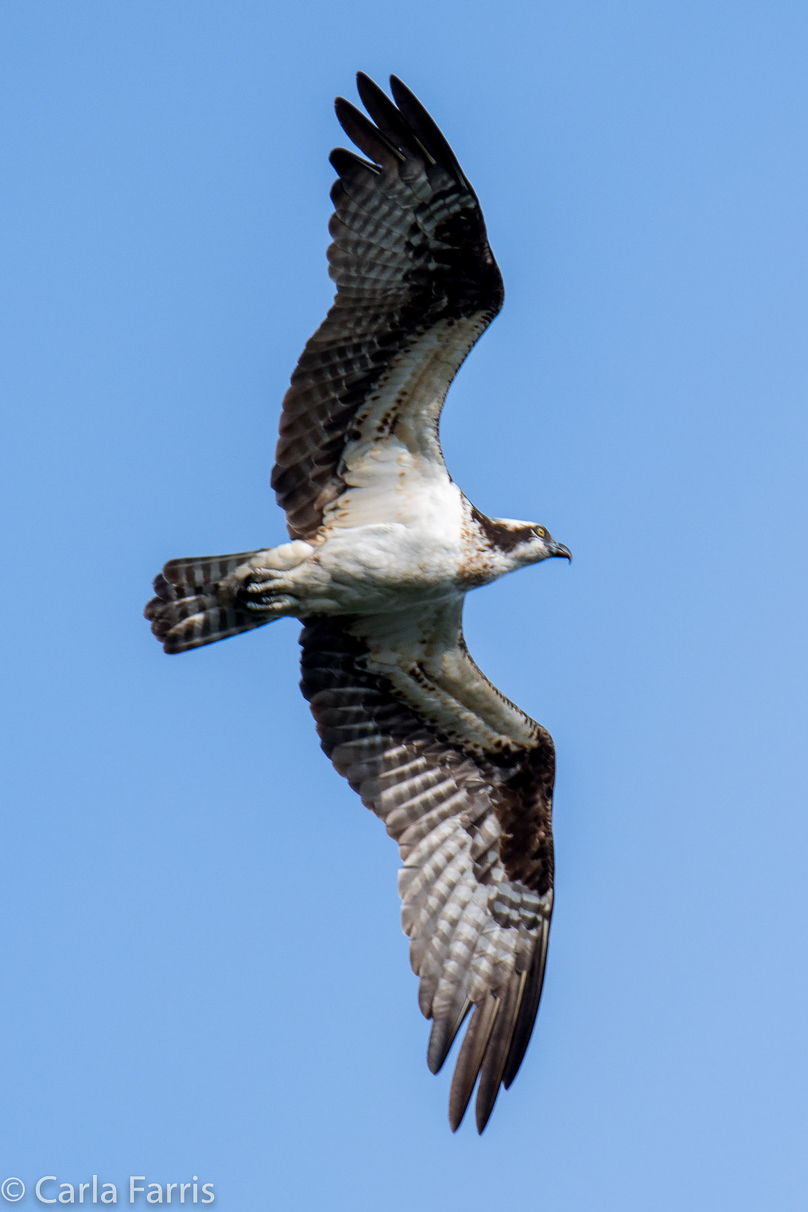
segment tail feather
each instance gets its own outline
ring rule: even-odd
[[[165,564],[162,571],[162,578],[178,588],[200,590],[217,584],[234,573],[242,565],[248,563],[259,551],[248,551],[234,554],[197,558],[181,558],[172,560]]]
[[[153,632],[168,653],[178,653],[211,643],[256,628],[274,620],[245,606],[237,597],[239,582],[235,574],[255,556],[258,552],[246,552],[223,556],[171,560],[154,580],[155,597],[145,607],[144,614],[151,622]]]

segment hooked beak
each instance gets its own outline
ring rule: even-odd
[[[554,541],[551,550],[551,556],[556,557],[562,557],[567,559],[571,564],[572,560],[572,555],[569,549],[564,545]]]

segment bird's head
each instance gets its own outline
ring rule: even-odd
[[[554,540],[546,528],[536,523],[495,518],[486,520],[489,524],[487,537],[507,561],[512,569],[533,564],[552,557],[562,557],[572,561],[572,554],[566,546]]]
[[[572,559],[571,551],[565,545],[554,540],[546,528],[534,523],[530,528],[530,534],[522,540],[517,549],[520,559],[525,563],[535,563],[551,557],[564,557],[571,563]]]

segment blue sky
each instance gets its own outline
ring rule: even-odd
[[[808,9],[799,3],[590,0],[292,3],[6,0],[0,11],[2,221],[6,693],[0,906],[0,1178],[125,1181],[212,1181],[222,1210],[426,1212],[492,1204],[558,1212],[795,1212],[806,1204],[806,576],[805,559]],[[465,630],[475,658],[502,689],[553,731],[559,755],[556,813],[558,896],[544,1001],[526,1063],[480,1140],[469,1122],[452,1138],[445,1118],[450,1069],[434,1079],[424,1065],[427,1037],[398,919],[395,847],[323,757],[298,686],[296,626],[289,622],[181,657],[165,658],[139,614],[164,559],[270,545],[285,533],[268,484],[280,400],[298,354],[331,298],[324,260],[336,92],[354,96],[355,69],[402,76],[434,112],[479,193],[506,284],[506,307],[453,386],[442,431],[451,472],[481,510],[542,521],[576,558],[525,571],[470,597]]]

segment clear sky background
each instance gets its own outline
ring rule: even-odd
[[[808,284],[808,8],[803,1],[693,0],[343,0],[342,4],[191,0],[5,0],[0,9],[2,213],[4,680],[0,1005],[0,1177],[114,1180],[212,1181],[224,1212],[412,1212],[495,1206],[551,1212],[798,1212],[808,1199],[806,1002],[806,424]],[[526,1064],[480,1140],[470,1119],[453,1138],[446,1111],[451,1065],[436,1079],[425,1068],[427,1035],[399,924],[395,847],[323,756],[297,682],[297,624],[289,622],[180,657],[164,657],[140,613],[164,559],[270,545],[286,533],[268,485],[279,405],[297,355],[331,299],[325,266],[334,94],[354,96],[355,69],[402,76],[436,115],[479,194],[506,285],[506,307],[452,388],[442,433],[451,473],[483,511],[544,522],[576,555],[501,581],[468,600],[467,637],[481,668],[555,735],[559,759],[556,807],[558,894],[544,999]]]

